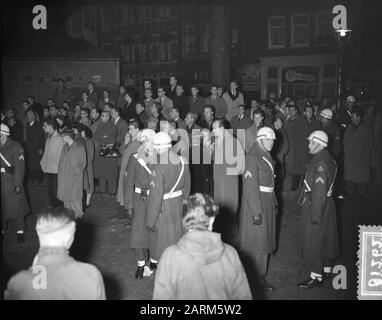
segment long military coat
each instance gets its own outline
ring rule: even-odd
[[[314,155],[312,159],[308,164],[304,185],[304,198],[300,198],[303,202],[303,207],[300,222],[300,239],[303,258],[309,261],[322,261],[336,258],[339,250],[335,203],[328,192],[332,183],[335,178],[336,168],[336,164],[326,149]]]
[[[147,227],[155,227],[155,231],[150,234],[150,254],[152,258],[158,260],[165,249],[169,246],[178,242],[182,236],[183,232],[182,221],[182,201],[189,196],[190,190],[190,176],[188,164],[184,164],[184,171],[176,188],[174,191],[182,190],[182,195],[175,198],[164,200],[163,196],[171,191],[181,173],[182,164],[180,162],[180,157],[170,150],[169,155],[169,160],[167,164],[154,164],[152,167],[152,186],[148,198]]]
[[[258,144],[256,143],[250,152],[246,155],[245,170],[242,176],[243,184],[243,191],[242,204],[240,216],[239,232],[240,246],[243,251],[249,255],[270,254],[276,249],[276,201],[274,192],[270,193],[260,191],[259,186],[270,187],[274,187],[274,162],[269,153],[262,150]],[[262,215],[262,225],[253,225],[253,218],[259,215]]]
[[[62,150],[59,164],[58,169],[58,183],[57,196],[60,200],[69,202],[74,201],[81,200],[83,197],[83,184],[84,170],[87,164],[86,152],[83,146],[79,143],[74,141],[72,145],[65,144]]]
[[[148,205],[147,197],[143,197],[143,193],[140,194],[134,191],[136,186],[142,189],[149,190],[151,181],[152,181],[151,172],[147,164],[144,166],[138,161],[143,161],[143,165],[145,163],[143,159],[138,160],[137,153],[133,155],[131,155],[128,161],[126,172],[127,174],[126,178],[130,183],[126,185],[125,196],[125,208],[134,210],[134,214],[130,236],[129,246],[132,248],[149,248],[150,240],[150,234],[146,228],[147,210],[147,203]]]
[[[25,159],[23,147],[19,143],[8,138],[8,140],[4,145],[0,146],[0,151],[4,158],[8,161],[11,166],[14,166],[14,174],[1,172],[1,191],[2,213],[2,219],[4,223],[7,220],[21,218],[29,213],[29,207],[23,185],[25,170]],[[21,193],[15,195],[15,188],[16,186],[21,188]],[[8,167],[2,158],[1,161],[1,168],[6,168]]]

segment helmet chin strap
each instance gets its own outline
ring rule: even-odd
[[[319,145],[317,143],[314,149],[313,149],[311,153],[313,154],[317,153],[314,151],[316,151]]]

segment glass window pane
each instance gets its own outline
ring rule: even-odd
[[[285,35],[284,28],[273,28],[275,29],[271,29],[271,45],[284,45],[285,43]]]
[[[270,25],[271,27],[278,26],[283,26],[284,24],[285,18],[283,17],[271,17],[270,20]]]
[[[298,16],[293,16],[292,19],[292,23],[295,25],[301,25],[308,24],[308,16],[306,15],[296,15]]]
[[[278,67],[268,67],[267,70],[267,78],[270,79],[277,79],[278,75]]]
[[[294,44],[307,44],[308,40],[308,27],[306,26],[297,26],[299,27],[294,27],[294,33],[293,40]]]

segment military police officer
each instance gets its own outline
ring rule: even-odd
[[[4,234],[8,220],[15,224],[17,234],[18,242],[21,243],[25,242],[24,229],[25,229],[24,218],[29,213],[29,208],[23,185],[25,170],[25,160],[23,147],[18,142],[14,141],[10,138],[10,130],[5,124],[1,124],[0,148],[1,168],[1,187],[2,209],[2,233]]]
[[[150,188],[152,179],[150,165],[148,162],[149,158],[143,154],[152,152],[151,148],[152,140],[155,135],[155,131],[151,129],[145,129],[138,133],[137,139],[141,144],[137,153],[135,153],[129,158],[126,171],[126,179],[130,182],[126,184],[125,197],[125,207],[133,218],[129,244],[132,249],[133,247],[137,261],[138,267],[135,274],[136,278],[141,279],[143,278],[146,261],[148,257],[148,252],[150,241],[150,234],[146,227],[147,202],[147,198],[150,192]]]
[[[267,270],[269,254],[273,253],[276,247],[276,200],[274,190],[274,162],[270,154],[276,137],[274,131],[268,127],[261,127],[257,133],[257,140],[250,151],[246,154],[245,169],[243,176],[243,191],[239,232],[240,240],[240,246],[244,254],[248,256],[255,267],[259,282],[263,289],[267,291],[274,290],[273,286],[269,284],[265,278]]]
[[[156,164],[152,164],[152,184],[148,197],[146,226],[150,232],[150,252],[151,260],[150,267],[151,271],[155,270],[162,253],[169,246],[178,242],[183,235],[182,218],[182,201],[189,196],[190,190],[190,175],[188,165],[184,159],[169,149],[172,148],[171,138],[166,132],[158,132],[153,139],[153,146],[156,153]]]
[[[335,205],[332,196],[332,192],[337,170],[337,165],[327,150],[328,140],[327,134],[324,131],[318,130],[311,133],[308,138],[309,142],[309,151],[313,156],[307,167],[302,193],[298,202],[303,206],[300,222],[300,239],[303,258],[311,264],[311,270],[310,277],[297,285],[301,288],[310,288],[321,286],[325,279],[330,279],[333,263],[339,251]]]

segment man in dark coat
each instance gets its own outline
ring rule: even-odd
[[[29,102],[31,106],[31,109],[38,114],[40,121],[42,121],[43,117],[43,106],[39,103],[36,102],[34,97],[33,96],[29,96],[26,98]]]
[[[292,183],[291,190],[293,191],[297,190],[300,186],[302,178],[305,172],[305,168],[307,153],[306,136],[304,136],[306,129],[305,122],[303,118],[297,114],[298,110],[296,105],[289,105],[289,110],[290,116],[286,122],[285,127],[286,132],[290,143],[290,147],[286,159],[286,171],[292,175]]]
[[[52,96],[58,106],[62,106],[63,102],[66,101],[72,102],[72,101],[74,98],[75,97],[71,90],[65,86],[65,83],[63,79],[58,79],[57,82],[58,86],[54,89],[53,94]]]
[[[276,200],[274,192],[274,162],[270,154],[275,138],[275,134],[271,128],[263,127],[257,133],[257,141],[249,153],[246,154],[245,168],[243,176],[243,190],[239,233],[240,241],[240,246],[243,251],[250,259],[255,269],[259,282],[263,289],[269,291],[275,288],[268,283],[265,277],[267,273],[268,259],[269,255],[273,253],[276,247]]]
[[[354,194],[360,196],[364,196],[366,193],[368,184],[370,179],[371,159],[371,152],[374,138],[372,129],[363,122],[363,112],[359,106],[353,109],[351,124],[347,126],[343,141],[344,147],[344,188],[346,194]]]
[[[180,118],[184,119],[186,115],[190,110],[190,106],[188,98],[184,94],[184,86],[179,84],[176,87],[176,95],[171,99],[173,99],[174,107],[178,107],[180,112]]]
[[[209,130],[212,131],[212,125],[215,119],[214,113],[215,115],[215,109],[213,105],[205,105],[203,109],[203,118],[201,118],[198,122],[197,120],[197,125],[201,127]]]
[[[121,111],[120,107],[114,106],[111,109],[111,114],[113,123],[116,129],[116,141],[115,141],[118,146],[121,146],[124,142],[125,140],[125,136],[128,131],[128,125],[126,121],[120,117]]]
[[[203,113],[204,102],[205,100],[204,98],[198,95],[199,91],[199,88],[195,85],[191,87],[191,96],[189,97],[189,101],[190,109],[191,111],[196,113],[197,114],[199,119],[202,117]]]
[[[212,85],[210,88],[211,95],[205,99],[205,105],[213,105],[215,108],[215,117],[220,118],[226,117],[225,116],[227,112],[227,105],[224,99],[217,94],[218,90],[218,89],[217,85]]]
[[[95,107],[98,106],[98,96],[95,90],[95,85],[94,83],[89,81],[88,84],[88,100],[92,102],[93,103]]]
[[[45,141],[44,136],[44,132],[41,123],[37,121],[35,112],[31,110],[27,111],[26,139],[25,143],[28,168],[29,180],[32,182],[42,182],[43,178],[43,174],[40,163],[42,157]]]
[[[147,199],[152,180],[151,176],[152,172],[149,166],[147,157],[144,157],[145,153],[152,153],[151,145],[155,132],[150,129],[146,129],[139,133],[138,138],[137,138],[141,144],[139,151],[135,153],[129,158],[126,171],[126,179],[129,183],[126,186],[126,190],[124,190],[124,204],[129,213],[133,218],[129,244],[130,248],[133,248],[136,258],[138,266],[135,275],[136,278],[141,279],[143,278],[146,261],[150,255],[148,251],[150,244],[150,234],[146,227],[147,209],[148,200]]]
[[[245,134],[241,135],[238,135],[238,130],[242,130],[243,132],[252,125],[252,122],[250,118],[246,115],[245,114],[245,106],[243,105],[239,105],[238,108],[238,115],[233,116],[230,120],[231,126],[232,127],[234,136],[238,138],[242,144],[243,146],[245,143],[245,137],[244,139]]]
[[[1,124],[0,142],[1,182],[2,221],[2,234],[4,234],[8,221],[12,221],[15,225],[16,230],[19,243],[25,242],[24,231],[25,226],[24,221],[24,217],[29,213],[29,208],[24,189],[23,184],[25,169],[25,164],[24,151],[22,147],[18,142],[14,141],[10,138],[10,130],[5,124]]]
[[[169,246],[178,242],[182,236],[183,232],[182,221],[182,201],[189,196],[190,190],[190,177],[189,168],[184,159],[180,157],[170,150],[172,146],[171,138],[167,133],[159,132],[153,137],[153,144],[156,155],[157,164],[153,164],[151,168],[152,174],[152,185],[148,197],[146,226],[150,232],[150,254],[151,258],[150,269],[152,271],[156,269],[157,263],[165,249]]]
[[[307,167],[303,189],[300,197],[299,202],[303,207],[300,222],[300,240],[303,258],[311,264],[311,270],[310,277],[297,285],[301,288],[311,288],[322,285],[323,280],[330,280],[333,263],[339,252],[335,204],[332,198],[332,191],[337,171],[337,167],[335,162],[327,150],[328,137],[324,131],[319,130],[314,132],[308,137],[309,143],[309,151],[313,156]]]
[[[74,141],[74,131],[71,129],[65,129],[62,134],[65,144],[62,150],[58,170],[58,183],[57,196],[64,204],[65,208],[73,210],[75,214],[75,218],[80,218],[84,215],[82,202],[83,196],[83,189],[84,173],[87,163],[85,147],[80,142]]]
[[[118,164],[117,159],[105,157],[100,155],[100,147],[103,146],[114,145],[116,140],[116,128],[110,120],[110,112],[104,110],[101,115],[101,122],[94,136],[95,146],[94,176],[94,177],[99,179],[99,185],[101,193],[107,193],[112,195],[117,192]]]

